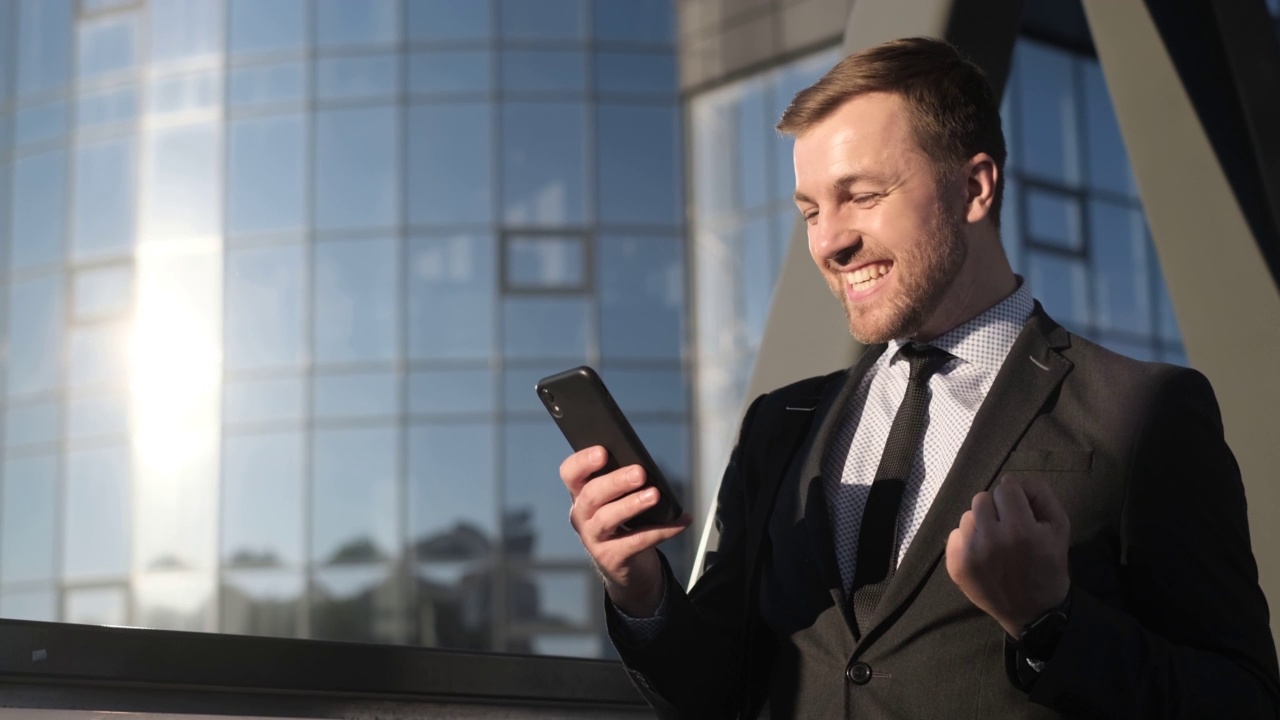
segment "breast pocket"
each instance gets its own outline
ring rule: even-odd
[[[1013,451],[1001,469],[999,473],[1026,472],[1091,472],[1093,464],[1093,452],[1086,450],[1027,449]]]

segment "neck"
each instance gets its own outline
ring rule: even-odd
[[[981,242],[970,242],[970,252],[951,286],[940,299],[932,315],[922,326],[912,339],[923,342],[928,342],[974,318],[998,304],[1017,290],[1018,282],[1010,266],[997,235],[992,242],[985,238]]]

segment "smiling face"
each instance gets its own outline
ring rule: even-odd
[[[958,194],[950,209],[930,158],[924,154],[914,136],[907,109],[898,95],[888,93],[869,93],[855,97],[797,137],[794,149],[797,206],[806,220],[810,253],[832,290],[844,306],[852,335],[866,345],[895,339],[937,334],[940,310],[964,268],[968,255],[963,223],[964,208]]]

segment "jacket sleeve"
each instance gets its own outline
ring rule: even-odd
[[[1124,608],[1118,609],[1079,589],[1073,590],[1072,613],[1053,657],[1030,691],[1030,700],[1063,713],[1112,718],[1277,718],[1280,714],[1280,681],[1266,600],[1258,584],[1257,568],[1251,550],[1244,491],[1237,463],[1225,441],[1219,409],[1208,381],[1198,372],[1181,369],[1170,371],[1156,390],[1131,455],[1121,519],[1120,555]]]
[[[628,634],[611,606],[605,609],[610,636],[636,686],[657,712],[659,719],[696,718],[703,720],[732,717],[742,703],[738,683],[741,668],[747,569],[745,565],[746,489],[742,469],[742,443],[762,401],[758,399],[750,406],[718,493],[715,521],[720,536],[714,547],[707,549],[713,559],[692,589],[687,594],[663,557],[662,562],[667,584],[666,617],[661,630],[641,647],[628,642]]]

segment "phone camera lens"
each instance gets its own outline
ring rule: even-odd
[[[555,402],[554,396],[549,389],[543,389],[543,394],[546,400],[553,403]]]

